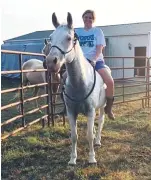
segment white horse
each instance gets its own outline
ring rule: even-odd
[[[27,86],[28,84],[33,85],[44,83],[46,82],[46,79],[45,72],[43,71],[39,72],[29,72],[23,73],[23,86]],[[41,60],[35,59],[29,59],[29,60],[24,63],[23,62],[22,69],[25,70],[31,70],[44,69],[48,68],[45,66],[45,60],[43,63]],[[43,49],[42,48],[42,53],[47,56],[50,50],[51,44],[52,43],[48,42],[45,38],[45,43]],[[33,92],[33,97],[36,97],[38,94],[39,90],[42,90],[46,92],[46,90],[45,86],[35,86]],[[52,77],[52,82],[60,82],[60,75],[56,73],[55,75],[53,72]],[[59,84],[53,84],[52,87],[52,89],[54,93],[58,92]],[[38,102],[36,98],[35,102],[35,106],[38,107]],[[53,96],[53,102],[57,101],[56,100],[56,96]],[[17,94],[16,96],[18,96]]]
[[[69,120],[71,131],[72,149],[71,153],[71,157],[69,163],[73,165],[76,164],[77,154],[77,141],[78,137],[77,132],[77,122],[76,124],[78,114],[81,113],[85,115],[88,119],[87,124],[87,137],[89,144],[89,163],[96,163],[95,154],[93,145],[94,139],[94,131],[95,109],[100,109],[100,116],[98,122],[98,131],[96,135],[95,142],[97,145],[101,145],[101,132],[103,127],[104,119],[104,109],[106,101],[105,94],[105,86],[103,80],[100,75],[99,75],[85,58],[82,51],[78,41],[77,41],[75,32],[72,26],[72,17],[70,13],[68,13],[67,20],[67,24],[60,25],[54,12],[52,18],[53,25],[57,28],[50,37],[51,41],[51,48],[49,53],[46,58],[46,62],[49,69],[53,71],[57,72],[60,68],[65,62],[67,73],[67,77],[65,86],[65,90],[63,92],[65,102],[67,111],[67,116]]]

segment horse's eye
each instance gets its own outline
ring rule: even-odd
[[[70,41],[71,41],[71,37],[68,37],[67,40]]]

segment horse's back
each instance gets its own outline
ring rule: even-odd
[[[24,73],[26,77],[30,83],[30,84],[34,84],[43,83],[45,82],[45,72],[26,72],[28,73]],[[25,70],[29,70],[34,69],[32,70],[40,69],[44,69],[43,64],[44,63],[40,60],[36,59],[31,59],[27,61],[23,64],[23,69]]]
[[[23,69],[41,69],[39,68],[44,69],[43,64],[44,63],[40,60],[36,59],[31,59],[29,60],[24,63],[23,64]]]

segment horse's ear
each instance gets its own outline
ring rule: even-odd
[[[44,44],[47,45],[48,43],[47,39],[45,39]]]
[[[56,28],[60,25],[57,18],[55,13],[53,13],[52,16],[52,21],[55,28]]]
[[[69,28],[73,28],[73,22],[71,13],[68,12],[67,19],[67,23]]]

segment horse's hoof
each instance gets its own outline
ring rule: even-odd
[[[96,166],[97,168],[97,162],[95,163],[90,163],[89,161],[88,165],[95,168]]]
[[[101,147],[101,144],[95,144],[95,147]]]
[[[96,160],[94,161],[89,161],[89,164],[93,165],[94,163],[96,166],[97,162]]]
[[[89,164],[96,164],[97,162],[95,158],[90,157],[89,160]]]
[[[94,146],[95,145],[96,146],[100,146],[101,148],[101,142],[95,142]]]
[[[100,138],[95,138],[94,141],[94,145],[97,146],[101,146],[101,142]]]
[[[76,165],[76,160],[70,160],[68,163],[68,165]]]
[[[56,114],[54,118],[56,119],[60,118],[60,115],[57,114],[57,116]]]

